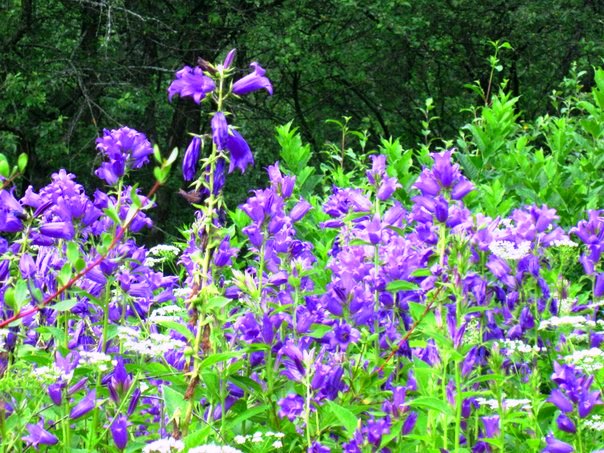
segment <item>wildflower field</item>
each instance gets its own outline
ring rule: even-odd
[[[349,130],[347,120],[333,122],[342,129],[342,142],[319,161],[291,123],[275,128],[281,157],[266,169],[269,181],[239,206],[226,205],[223,189],[232,172],[245,173],[254,163],[254,153],[236,123],[236,111],[248,94],[252,100],[273,94],[270,72],[254,61],[245,76],[237,73],[234,49],[215,65],[200,59],[198,66],[181,68],[167,88],[168,97],[202,105],[204,126],[210,124],[211,135],[190,131],[190,144],[182,154],[151,143],[144,132],[125,127],[105,131],[95,144],[104,161],[94,171],[105,187],[89,194],[74,175],[58,168],[46,186],[21,188],[19,180],[27,165],[26,154],[12,160],[0,154],[0,436],[3,451],[123,452],[540,452],[559,453],[604,451],[604,350],[604,316],[604,208],[604,70],[596,69],[593,89],[579,97],[578,78],[567,81],[559,113],[517,128],[516,101],[503,87],[475,111],[475,119],[450,143],[430,141],[431,103],[425,105],[426,142],[407,150],[396,140],[385,136],[374,150],[366,146],[366,135]],[[143,246],[136,234],[150,228],[156,197],[170,174],[181,170],[191,217],[180,242]],[[155,181],[130,185],[136,170],[153,165]]]

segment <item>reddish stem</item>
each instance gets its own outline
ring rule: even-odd
[[[107,249],[106,253],[98,256],[82,270],[69,279],[69,281],[59,288],[53,293],[45,298],[40,304],[25,310],[21,311],[6,319],[0,322],[0,329],[6,327],[10,324],[18,320],[36,313],[46,306],[51,302],[70,288],[79,280],[102,262],[117,245],[120,240],[128,230],[132,222],[138,213],[142,210],[139,206],[121,228],[119,228],[115,236]],[[151,198],[161,185],[157,180],[147,195],[147,198]]]

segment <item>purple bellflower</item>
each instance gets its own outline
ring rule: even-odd
[[[243,174],[248,166],[253,166],[254,160],[249,146],[245,140],[238,131],[230,128],[226,143],[226,147],[230,154],[230,163],[228,173],[232,173],[237,167],[241,172]]]
[[[126,172],[128,168],[139,168],[149,161],[148,157],[153,151],[151,144],[145,135],[133,129],[126,127],[113,130],[104,130],[104,135],[96,140],[96,146],[110,161],[102,163],[95,173],[100,178],[105,180],[108,184],[113,185]]]
[[[27,424],[26,427],[29,435],[22,438],[28,445],[33,446],[37,450],[39,445],[54,445],[58,443],[58,438],[49,432],[44,429],[44,423],[41,419],[37,424]]]
[[[297,417],[301,415],[304,407],[304,399],[299,395],[290,393],[284,398],[278,401],[279,409],[278,413],[279,417],[283,418],[287,417],[290,421],[294,421]]]
[[[170,102],[175,94],[177,94],[181,97],[189,97],[193,98],[194,102],[198,104],[205,98],[208,93],[212,92],[215,88],[215,84],[213,80],[204,74],[202,68],[198,67],[192,68],[188,66],[184,66],[182,69],[176,72],[176,79],[172,81],[168,89]]]
[[[183,178],[185,181],[189,181],[193,180],[197,169],[197,164],[200,155],[201,141],[200,137],[193,137],[185,152],[182,165]]]
[[[261,89],[265,89],[271,96],[273,93],[273,88],[271,82],[265,75],[265,71],[257,62],[253,62],[250,66],[254,69],[253,72],[247,75],[233,84],[232,91],[236,95],[242,96]]]

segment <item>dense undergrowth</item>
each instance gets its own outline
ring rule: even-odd
[[[312,166],[313,156],[291,124],[276,128],[281,160],[268,168],[269,183],[239,207],[225,206],[222,191],[226,177],[253,164],[253,153],[233,124],[232,110],[240,97],[257,90],[273,91],[262,67],[254,62],[250,74],[232,83],[233,51],[219,64],[180,70],[168,92],[209,106],[213,136],[193,135],[182,165],[194,216],[181,241],[149,248],[136,244],[136,233],[153,225],[147,213],[177,157],[175,151],[166,160],[142,133],[125,127],[105,132],[96,144],[105,161],[95,172],[108,186],[90,195],[68,172],[57,170],[48,186],[18,194],[12,186],[27,163],[1,160],[0,225],[1,337],[0,434],[4,451],[141,451],[241,452],[502,451],[588,452],[604,449],[601,391],[604,331],[600,308],[604,294],[604,212],[601,207],[604,116],[604,71],[597,69],[592,93],[582,95],[578,74],[555,95],[557,113],[521,124],[514,99],[503,89],[475,111],[475,118],[452,144],[430,137],[430,103],[426,103],[426,142],[414,150],[405,150],[396,139],[383,139],[377,150],[366,149],[363,134],[349,131],[344,121],[342,146],[333,146],[320,169]],[[156,182],[145,187],[128,186],[129,173],[154,159]]]

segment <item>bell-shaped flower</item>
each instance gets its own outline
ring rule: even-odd
[[[574,422],[565,414],[561,414],[557,417],[556,421],[559,429],[565,432],[573,434],[576,433],[576,427]]]
[[[116,446],[119,450],[123,450],[126,446],[128,441],[128,422],[126,417],[122,414],[115,418],[110,428],[112,437]]]
[[[279,417],[283,418],[287,417],[290,421],[294,421],[296,418],[302,414],[304,407],[304,400],[299,394],[290,394],[278,401],[279,410],[278,413]]]
[[[44,424],[42,420],[36,424],[27,424],[26,428],[28,432],[28,436],[25,436],[21,439],[26,442],[27,445],[32,446],[37,449],[39,445],[55,445],[58,443],[58,439],[56,436],[44,429]]]
[[[571,453],[575,451],[573,447],[569,444],[559,440],[554,437],[552,433],[549,433],[546,437],[546,441],[547,445],[540,453]]]
[[[202,68],[198,67],[193,68],[186,66],[176,72],[176,79],[172,81],[168,89],[170,102],[175,94],[177,94],[181,97],[189,97],[193,98],[194,102],[198,104],[205,98],[208,93],[212,92],[215,88],[215,84],[213,80],[204,74]]]
[[[70,419],[76,419],[85,415],[93,409],[95,408],[96,402],[96,390],[92,390],[78,403],[74,406],[70,412]]]
[[[273,88],[271,82],[265,75],[265,71],[257,62],[253,62],[250,66],[254,69],[253,72],[247,75],[233,84],[232,92],[237,95],[242,96],[261,89],[266,89],[269,94],[273,95]]]
[[[212,118],[211,122],[212,134],[213,141],[215,144],[218,150],[223,150],[227,145],[228,137],[229,133],[228,126],[224,113],[220,112],[216,112]]]
[[[185,152],[182,165],[183,179],[186,181],[190,181],[194,178],[197,168],[197,163],[199,159],[201,143],[200,137],[193,137]]]
[[[232,173],[237,167],[243,175],[247,167],[254,164],[254,160],[249,146],[245,140],[237,130],[231,129],[228,135],[226,146],[230,154],[230,164],[228,173]]]

